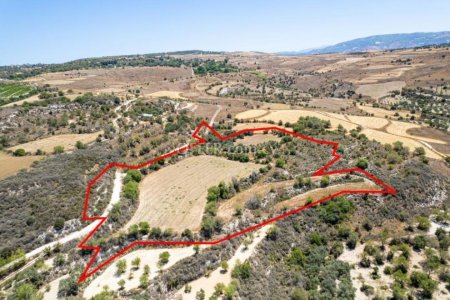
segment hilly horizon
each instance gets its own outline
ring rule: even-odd
[[[442,31],[438,32],[426,32],[404,33],[376,35],[353,39],[332,45],[320,47],[312,47],[297,51],[284,51],[274,52],[274,54],[292,56],[296,56],[337,53],[351,53],[373,51],[377,51],[412,48],[436,45],[450,44],[450,31]],[[68,64],[85,60],[96,59],[110,59],[145,56],[170,55],[197,54],[211,54],[243,52],[270,53],[257,50],[249,51],[244,51],[236,48],[232,51],[216,50],[185,49],[184,50],[140,53],[93,56],[83,57],[57,63],[49,63],[43,62],[18,64],[0,65],[0,68],[6,68],[14,66],[18,66],[61,65]]]
[[[442,31],[440,32],[425,32],[403,33],[392,34],[374,35],[350,40],[328,46],[312,48],[298,51],[285,51],[279,52],[276,54],[289,55],[308,55],[332,53],[347,53],[388,50],[412,48],[434,45],[450,44],[450,31]]]

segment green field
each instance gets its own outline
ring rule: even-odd
[[[32,87],[26,85],[14,83],[8,83],[6,84],[0,84],[0,106],[3,105],[20,100],[28,96],[29,94],[33,89]]]

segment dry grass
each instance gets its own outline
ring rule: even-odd
[[[16,157],[10,156],[0,151],[0,180],[7,178],[7,177],[15,175],[20,170],[29,168],[33,162],[39,160],[43,158],[43,156],[30,156]]]
[[[290,105],[282,103],[264,103],[261,108],[267,110],[277,110],[290,109],[291,107]]]
[[[246,177],[259,168],[259,165],[252,163],[242,163],[228,160],[224,158],[209,156],[199,156],[188,158],[176,164],[164,168],[154,173],[147,175],[140,184],[140,190],[139,205],[137,211],[129,222],[126,228],[142,221],[147,221],[153,227],[158,226],[162,228],[171,228],[178,231],[188,228],[192,230],[198,230],[200,225],[206,201],[207,189],[212,186],[219,184],[220,181],[228,182],[234,177],[239,178]]]
[[[388,120],[384,118],[374,117],[370,117],[354,116],[348,115],[347,118],[352,122],[361,125],[363,128],[380,129],[389,124]]]
[[[330,121],[332,128],[337,128],[340,123],[343,126],[348,130],[350,130],[357,127],[357,125],[353,124],[347,120],[344,116],[332,113],[321,113],[316,111],[298,110],[275,110],[262,117],[258,118],[258,120],[267,121],[271,120],[275,122],[281,121],[286,122],[293,123],[297,122],[300,117],[305,117],[309,116],[312,117],[316,117],[320,119]]]
[[[241,144],[245,146],[255,145],[266,142],[271,141],[281,141],[280,137],[276,136],[272,134],[255,134],[251,136],[246,136],[242,139],[240,139],[236,140],[235,145],[237,145]]]
[[[443,141],[438,139],[424,137],[416,135],[412,135],[407,132],[407,130],[422,128],[422,126],[415,124],[398,121],[392,121],[391,124],[386,129],[387,132],[392,134],[397,135],[408,137],[431,143],[441,144],[445,144],[447,143]]]
[[[248,189],[241,192],[237,194],[232,198],[227,200],[220,203],[218,210],[218,216],[222,218],[227,221],[231,220],[237,208],[241,208],[245,206],[245,203],[249,200],[254,197],[260,197],[262,198],[266,195],[272,190],[283,189],[294,186],[295,180],[285,180],[287,181],[264,183],[259,183],[254,185]],[[345,175],[339,174],[330,175],[331,180],[335,180],[343,177]],[[319,182],[322,178],[322,176],[315,176],[310,178],[313,183]]]
[[[242,119],[246,120],[251,119],[256,119],[264,116],[270,113],[269,112],[269,111],[262,109],[253,109],[255,110],[250,110],[239,113],[234,117],[237,119]]]
[[[55,146],[63,146],[65,151],[69,151],[74,149],[77,141],[81,141],[83,143],[89,143],[95,141],[99,134],[102,134],[102,131],[88,134],[65,134],[53,136],[22,144],[9,148],[8,150],[14,151],[17,149],[23,149],[28,152],[34,153],[39,149],[48,153],[53,152]]]
[[[385,96],[389,95],[389,92],[397,90],[397,91],[401,91],[401,89],[405,86],[405,82],[403,81],[391,81],[389,82],[372,84],[368,84],[359,86],[356,90],[356,93],[368,96],[374,99],[379,99]]]
[[[314,107],[314,109],[320,109],[321,111],[334,112],[340,112],[342,108],[343,109],[347,109],[352,107],[353,106],[352,102],[346,99],[332,98],[326,97],[328,98],[314,98],[309,101],[309,107]]]
[[[332,64],[328,65],[317,70],[317,72],[321,73],[325,73],[331,71],[335,71],[339,70],[348,65],[361,61],[366,60],[366,58],[360,57],[348,57],[344,59],[336,62]]]
[[[273,182],[274,183],[257,184],[239,193],[230,199],[225,201],[221,202],[218,209],[218,216],[222,218],[226,221],[229,221],[232,217],[236,210],[236,208],[240,208],[244,207],[246,202],[253,197],[264,197],[271,189],[275,189],[280,188],[291,186],[295,183],[292,179],[291,181]]]
[[[259,122],[257,123],[240,123],[236,124],[233,128],[233,130],[240,131],[238,130],[249,129],[257,128],[270,127],[275,127],[273,126],[284,128],[283,126],[280,126],[264,122],[259,123]],[[259,134],[262,132],[255,132],[255,134]]]
[[[176,99],[188,99],[186,98],[181,96],[181,92],[173,91],[157,91],[159,92],[155,92],[145,95],[147,96],[155,98],[162,97],[166,97]]]
[[[358,105],[357,107],[363,111],[367,113],[371,114],[375,117],[385,118],[385,116],[387,116],[394,117],[397,112],[399,116],[406,118],[407,118],[406,114],[407,115],[411,113],[404,111],[393,111],[381,108],[378,108],[370,106],[366,106]]]
[[[183,92],[188,90],[190,77],[192,76],[192,68],[154,67],[125,67],[127,68],[78,70],[63,72],[46,73],[26,79],[25,82],[33,82],[40,85],[49,84],[64,90],[71,89],[77,92],[91,92],[96,93],[101,92],[106,93],[113,92],[122,96],[128,93],[130,89],[139,89],[143,96],[150,93],[159,91],[172,90]],[[178,78],[174,81],[168,79]]]
[[[443,159],[440,155],[428,148],[422,143],[413,139],[406,137],[393,135],[393,134],[371,129],[363,129],[362,132],[364,134],[370,139],[374,139],[382,143],[393,143],[399,141],[403,143],[403,145],[409,147],[411,151],[418,147],[424,147],[426,152],[425,156],[436,159]]]
[[[308,198],[311,197],[315,201],[316,201],[332,194],[334,194],[344,190],[378,190],[381,188],[373,182],[366,179],[364,182],[347,183],[329,186],[324,188],[318,188],[294,197],[288,200],[277,203],[273,208],[275,211],[286,208],[296,208],[305,205]]]
[[[377,83],[382,80],[392,80],[392,78],[397,78],[401,76],[407,71],[412,69],[412,67],[400,67],[402,68],[397,68],[382,72],[374,74],[372,74],[359,80],[355,80],[354,83],[359,84],[368,84]]]
[[[316,117],[320,119],[330,121],[332,129],[336,129],[340,123],[346,130],[356,129],[359,124],[363,129],[362,133],[366,134],[369,139],[374,139],[382,143],[392,143],[400,140],[406,146],[413,150],[418,147],[424,147],[426,150],[426,156],[430,158],[441,159],[443,157],[426,143],[431,143],[445,145],[447,142],[437,139],[410,135],[407,131],[412,129],[421,128],[422,126],[415,124],[393,120],[393,121],[378,117],[367,117],[361,116],[343,115],[335,113],[301,110],[272,110],[263,116],[255,119],[259,121],[272,121],[276,122],[280,121],[293,123],[297,122],[300,117],[305,117],[309,116]],[[261,125],[256,123],[244,124],[238,129],[246,128],[261,127]],[[251,110],[243,113],[248,113],[248,115],[256,115],[261,112],[258,110]]]

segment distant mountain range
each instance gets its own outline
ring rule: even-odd
[[[433,45],[450,44],[450,31],[445,31],[441,32],[428,32],[406,33],[394,34],[378,35],[355,39],[336,44],[331,46],[327,46],[318,48],[299,51],[290,51],[280,52],[277,54],[288,55],[305,55],[331,53],[343,53],[364,52],[376,50],[388,50],[395,49],[412,48]]]

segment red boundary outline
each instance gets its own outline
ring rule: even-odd
[[[329,167],[338,161],[341,157],[337,152],[339,143],[331,141],[320,140],[284,129],[276,126],[270,127],[254,128],[244,129],[225,136],[221,135],[205,121],[202,121],[191,136],[198,141],[187,145],[141,164],[133,166],[114,162],[109,164],[88,184],[86,192],[84,210],[81,218],[86,221],[100,221],[97,225],[80,243],[78,247],[84,249],[93,250],[94,253],[79,279],[78,283],[80,283],[133,247],[137,245],[215,245],[266,225],[333,198],[343,194],[394,194],[398,192],[372,174],[360,168],[353,168],[331,171],[326,171]],[[278,131],[319,144],[330,145],[333,147],[332,155],[333,159],[314,173],[312,176],[319,176],[343,173],[358,172],[363,174],[384,188],[381,190],[344,190],[313,202],[307,205],[299,207],[255,225],[217,240],[205,241],[136,241],[131,243],[121,250],[93,269],[89,271],[101,249],[101,246],[90,246],[85,244],[93,235],[102,224],[106,221],[108,217],[94,216],[87,216],[88,203],[92,186],[109,170],[114,167],[128,169],[139,169],[166,158],[188,150],[201,144],[206,143],[206,140],[198,135],[199,131],[203,128],[207,128],[218,138],[222,141],[248,132],[261,131],[269,131],[273,130]]]

